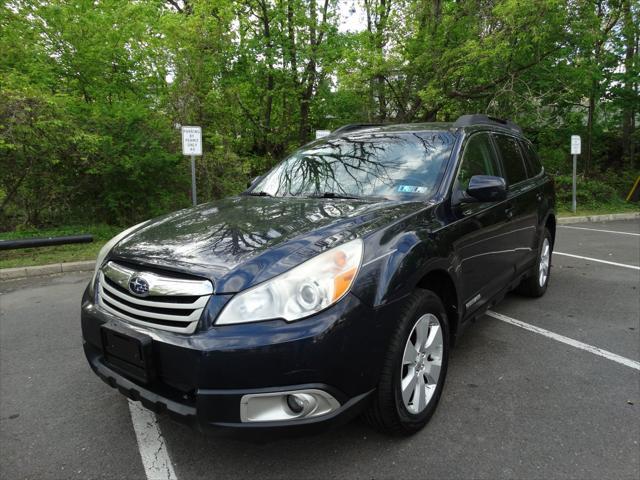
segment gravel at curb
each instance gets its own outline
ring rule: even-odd
[[[95,261],[82,261],[78,262],[61,263],[39,266],[0,269],[0,280],[6,280],[40,276],[61,273],[84,271],[90,271],[94,269]],[[623,220],[640,219],[640,212],[601,215],[566,217],[560,217],[557,221],[558,224],[569,224],[587,222],[602,222],[616,220]]]
[[[12,268],[0,269],[0,280],[10,280],[29,277],[36,277],[46,275],[71,272],[90,271],[94,270],[95,261],[81,261],[79,262],[73,262],[53,264],[38,266]]]

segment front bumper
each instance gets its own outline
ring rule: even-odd
[[[351,294],[330,308],[310,318],[290,323],[279,320],[240,325],[214,326],[191,335],[185,335],[133,326],[97,308],[86,291],[82,307],[82,328],[85,353],[93,371],[107,383],[132,399],[141,401],[144,406],[156,412],[166,412],[173,418],[202,430],[215,426],[220,430],[277,430],[291,432],[322,428],[346,421],[359,413],[377,384],[389,329],[388,316],[369,308]],[[242,422],[240,416],[240,400],[246,394],[298,390],[307,388],[321,389],[329,393],[341,404],[339,408],[325,415],[310,418],[271,422]],[[107,362],[103,353],[100,328],[105,322],[148,335],[152,337],[152,351],[155,374],[154,379],[145,385]]]
[[[276,388],[245,390],[214,390],[198,392],[195,404],[175,401],[145,388],[110,369],[96,356],[88,352],[85,344],[85,352],[95,373],[106,383],[134,401],[140,401],[144,407],[159,414],[168,414],[172,419],[202,431],[208,431],[213,428],[220,432],[239,433],[243,431],[259,432],[271,435],[275,433],[292,434],[314,431],[323,431],[328,428],[344,424],[359,414],[366,405],[366,401],[372,392],[367,392],[345,401],[339,409],[323,416],[304,419],[274,422],[258,422],[242,423],[237,420],[233,410],[239,410],[239,403],[243,395],[291,390],[318,389],[326,391],[335,395],[336,391],[329,386],[320,384],[310,384]],[[217,420],[210,419],[217,416]]]

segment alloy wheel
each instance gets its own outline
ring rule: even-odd
[[[549,272],[550,256],[551,253],[550,248],[550,243],[548,238],[544,238],[540,256],[539,270],[539,274],[538,279],[540,287],[544,287],[548,277]]]
[[[442,366],[443,348],[442,328],[438,319],[434,314],[424,314],[417,320],[407,340],[404,351],[401,369],[400,381],[401,393],[404,405],[410,413],[418,414],[425,410],[436,390]]]

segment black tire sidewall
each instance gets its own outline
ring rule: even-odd
[[[448,319],[443,304],[435,294],[429,291],[424,291],[420,299],[402,321],[399,328],[402,341],[398,342],[401,346],[395,354],[393,361],[393,373],[392,377],[396,414],[401,425],[407,430],[418,430],[428,421],[433,414],[441,396],[447,372],[449,355],[449,330]],[[402,399],[401,382],[402,359],[404,354],[404,348],[416,322],[423,315],[428,313],[435,315],[440,323],[443,336],[443,355],[440,375],[436,390],[428,405],[422,412],[415,414],[408,411]]]

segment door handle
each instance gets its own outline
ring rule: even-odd
[[[514,214],[514,210],[513,206],[510,205],[505,208],[505,213],[507,220],[511,220],[513,218]]]
[[[536,192],[536,199],[538,202],[542,201],[543,197],[542,193],[538,192],[537,194]]]

